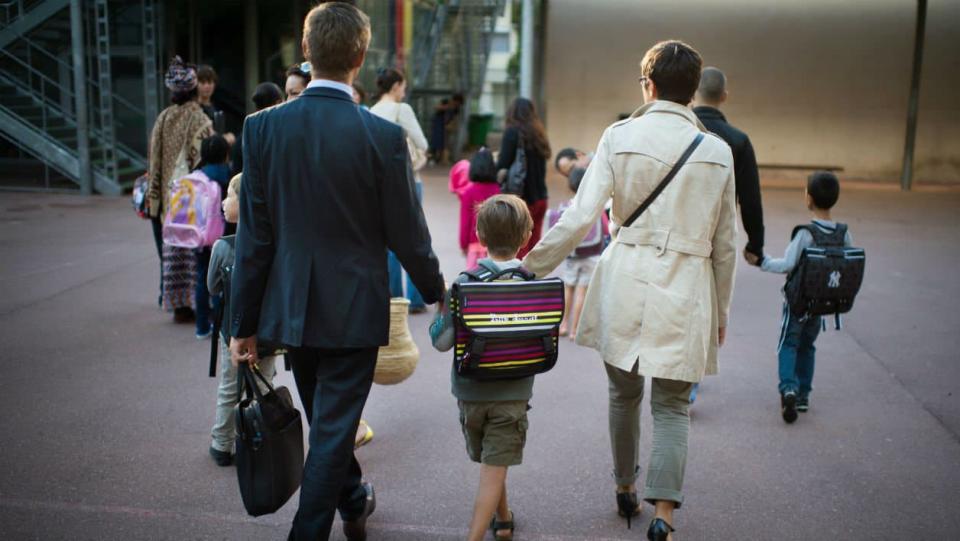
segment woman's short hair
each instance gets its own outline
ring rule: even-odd
[[[651,79],[655,84],[657,91],[657,99],[671,101],[684,105],[689,104],[698,88],[702,69],[702,60],[700,54],[690,46],[680,41],[671,40],[658,43],[646,52],[640,64],[642,76]]]
[[[209,65],[204,64],[197,67],[197,80],[200,82],[211,82],[215,84],[218,83],[218,76],[216,72],[213,67]]]
[[[255,105],[257,111],[276,105],[284,101],[284,95],[283,91],[279,86],[272,82],[264,82],[257,86],[253,95],[252,100]]]
[[[395,85],[403,82],[405,78],[402,72],[394,68],[380,68],[377,72],[376,85],[378,98],[390,92]]]
[[[368,48],[371,35],[370,18],[356,6],[343,2],[330,2],[318,5],[309,12],[305,20],[303,32],[307,58],[316,74],[332,77],[341,77],[356,68]]]
[[[490,254],[499,257],[512,257],[518,252],[526,239],[526,235],[533,230],[533,220],[525,202],[515,195],[499,194],[489,198],[480,206],[477,216],[477,232],[480,239],[485,245]]]

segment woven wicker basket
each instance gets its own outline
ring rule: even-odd
[[[410,334],[407,318],[410,301],[404,298],[392,298],[390,309],[390,333],[388,345],[380,348],[374,375],[374,382],[381,385],[392,385],[402,382],[413,374],[418,363],[419,357],[419,351]]]

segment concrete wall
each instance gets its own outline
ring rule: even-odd
[[[658,40],[676,38],[688,42],[700,51],[706,63],[726,71],[730,98],[724,110],[731,122],[750,134],[761,164],[834,165],[845,168],[844,177],[898,181],[901,168],[912,63],[916,2],[908,0],[688,0],[682,3],[671,0],[548,0],[544,114],[553,147],[575,146],[593,150],[604,128],[624,112],[630,112],[642,103],[638,64],[644,52]],[[960,31],[960,2],[952,0],[929,1],[915,170],[917,181],[960,183]]]

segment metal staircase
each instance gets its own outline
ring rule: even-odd
[[[451,0],[436,7],[429,30],[417,48],[419,55],[415,62],[414,87],[411,93],[411,100],[416,101],[416,109],[428,122],[434,106],[439,100],[460,92],[465,98],[457,131],[450,147],[456,161],[467,137],[467,122],[483,89],[489,55],[497,17],[503,12],[506,0]]]
[[[144,154],[116,141],[117,107],[123,111],[123,118],[146,124],[145,107],[135,105],[122,96],[114,94],[111,65],[109,8],[107,0],[80,0],[86,50],[85,103],[77,104],[73,66],[71,59],[71,35],[70,0],[12,0],[0,3],[0,136],[79,185],[83,176],[83,164],[89,162],[94,191],[106,194],[117,194],[148,166]],[[88,156],[81,156],[80,133],[85,133],[89,141]],[[85,126],[78,126],[77,107],[85,107],[87,122]]]

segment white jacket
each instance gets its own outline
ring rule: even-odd
[[[589,288],[578,329],[577,343],[599,350],[605,362],[628,371],[638,362],[639,375],[698,383],[705,374],[717,373],[717,329],[727,325],[736,261],[736,205],[732,153],[726,142],[709,133],[666,189],[631,227],[620,229],[599,262]],[[541,276],[548,274],[574,249],[598,217],[606,202],[612,198],[611,228],[624,222],[654,189],[703,127],[691,110],[674,102],[656,101],[642,107],[628,119],[611,125],[604,134],[571,206],[524,260],[524,267]]]

